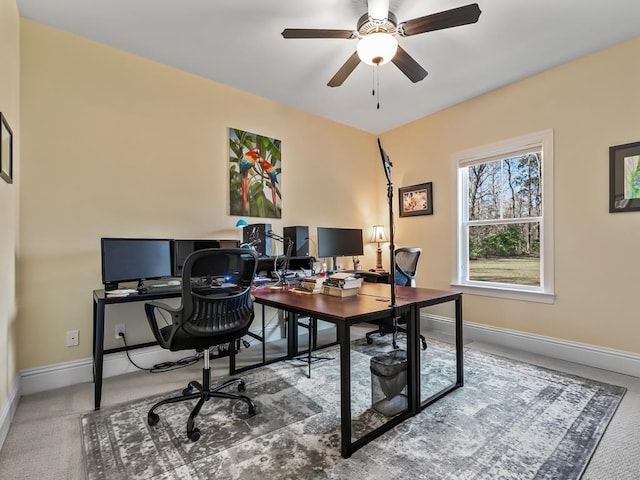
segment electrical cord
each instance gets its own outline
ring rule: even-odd
[[[173,370],[195,364],[203,357],[203,354],[201,353],[183,358],[176,361],[170,361],[157,364],[150,368],[141,367],[132,360],[128,350],[125,350],[126,355],[130,363],[135,367],[141,370],[150,372],[151,373],[158,373]],[[119,332],[119,335],[127,348],[128,346],[124,332]]]

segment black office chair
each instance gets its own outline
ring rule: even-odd
[[[159,423],[159,417],[155,410],[162,405],[195,399],[199,399],[187,421],[187,437],[194,442],[200,438],[200,430],[194,427],[194,422],[204,403],[214,397],[242,401],[247,404],[249,416],[256,414],[256,407],[250,398],[244,395],[220,391],[236,383],[239,392],[245,391],[245,382],[238,378],[232,378],[215,387],[211,387],[210,347],[228,345],[229,350],[236,347],[242,337],[247,333],[254,318],[254,311],[250,288],[256,269],[258,257],[254,251],[249,249],[207,249],[197,251],[188,256],[185,262],[182,277],[182,297],[181,306],[175,308],[160,302],[149,302],[145,304],[145,312],[154,335],[161,347],[174,351],[194,349],[204,353],[204,367],[202,371],[202,384],[197,381],[191,381],[181,395],[160,401],[149,410],[147,420],[150,427]],[[166,311],[171,317],[171,324],[161,327],[157,321],[163,317],[161,312],[156,319],[156,310]]]
[[[419,258],[423,249],[416,247],[400,247],[395,250],[395,285],[416,287],[415,277],[416,277]],[[394,328],[392,321],[382,321],[378,323],[379,328],[365,334],[367,344],[373,344],[372,336],[377,334],[384,336],[389,333],[392,334],[392,342],[394,349],[398,348],[396,339],[397,333],[407,333],[407,329],[400,325],[406,324],[406,320],[401,317],[398,325]],[[424,336],[420,334],[420,338],[423,350],[426,350],[427,346],[426,340]]]

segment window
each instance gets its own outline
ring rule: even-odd
[[[453,163],[455,169],[457,210],[456,220],[457,246],[454,262],[453,284],[469,293],[550,303],[554,300],[553,277],[553,132],[549,130],[454,154]]]

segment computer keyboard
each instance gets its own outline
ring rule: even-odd
[[[146,293],[151,294],[151,293],[155,294],[156,293],[160,294],[171,293],[178,293],[182,291],[182,285],[154,285],[146,288]]]

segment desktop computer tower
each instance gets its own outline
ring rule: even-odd
[[[271,224],[250,224],[243,228],[243,244],[252,244],[259,256],[272,256],[272,240],[266,236],[266,233],[272,230]]]
[[[284,237],[292,240],[293,242],[292,256],[309,256],[309,226],[293,226],[291,227],[284,227],[283,232]]]

